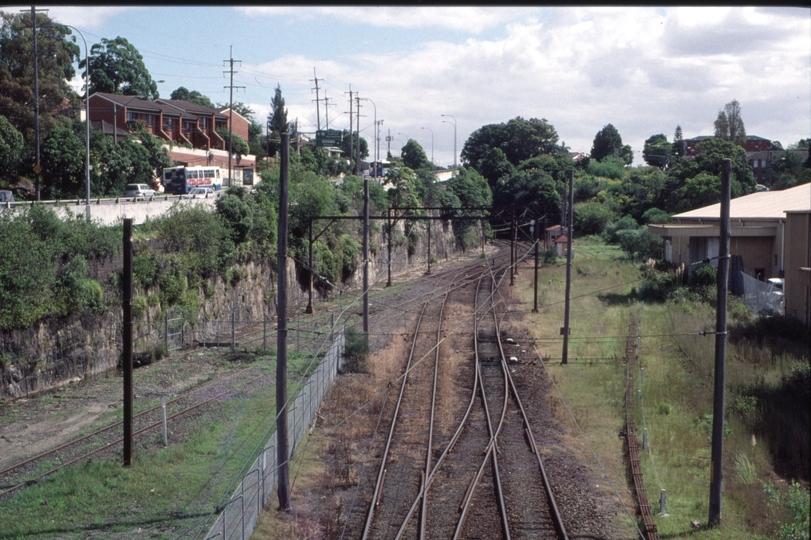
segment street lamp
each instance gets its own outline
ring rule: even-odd
[[[427,130],[431,132],[431,156],[432,170],[434,167],[434,152],[433,154],[434,138],[433,131],[429,128],[425,127],[421,127],[421,129]]]
[[[85,67],[86,71],[85,82],[85,101],[86,145],[85,170],[86,204],[86,214],[88,221],[90,218],[90,166],[89,162],[90,148],[90,129],[89,106],[89,66],[88,49],[87,44],[82,32],[76,28],[70,25],[60,23],[60,25],[74,30],[79,33],[84,43],[85,49]],[[48,25],[45,27],[54,28],[54,25]]]
[[[455,118],[450,115],[441,114],[442,117],[450,117],[454,122],[450,122],[445,120],[441,121],[444,123],[452,123],[454,128],[454,157],[453,161],[454,165],[454,170],[457,166],[457,155],[456,150],[457,152],[456,143],[457,139],[456,130],[457,127]]]

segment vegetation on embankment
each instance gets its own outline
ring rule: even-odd
[[[542,268],[539,279],[539,314],[528,314],[531,330],[559,392],[550,402],[566,417],[563,399],[626,504],[632,505],[620,431],[624,426],[626,368],[623,361],[629,322],[636,319],[640,329],[639,361],[645,372],[634,373],[635,389],[642,391],[635,418],[640,444],[646,428],[650,447],[642,454],[646,492],[656,514],[661,490],[666,489],[668,517],[656,515],[657,530],[664,536],[688,535],[697,539],[754,537],[808,538],[809,425],[809,329],[783,318],[754,318],[736,298],[730,297],[730,333],[727,349],[723,513],[721,529],[694,529],[692,520],[705,525],[708,518],[711,428],[713,402],[714,336],[699,333],[715,331],[715,311],[711,303],[714,286],[678,287],[649,266],[628,259],[626,253],[593,238],[577,240],[572,275],[571,330],[568,365],[561,365],[562,340],[558,331],[564,316],[565,260]],[[516,289],[527,313],[533,304],[532,271],[522,271]],[[590,452],[582,440],[576,444],[586,456]],[[592,460],[596,474],[605,482],[596,462]]]

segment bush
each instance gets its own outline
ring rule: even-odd
[[[690,285],[694,287],[699,287],[716,285],[717,281],[717,269],[713,266],[709,264],[703,263],[690,275]]]
[[[362,372],[366,372],[367,358],[369,350],[368,337],[365,333],[353,327],[347,327],[345,334],[345,346],[343,355],[344,359],[342,367],[342,372],[351,372],[355,373]]]

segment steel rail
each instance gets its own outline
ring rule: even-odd
[[[65,467],[79,462],[103,451],[114,447],[119,444],[123,443],[123,436],[94,450],[83,454],[72,460],[34,477],[0,492],[0,498],[18,489],[35,483],[42,478],[51,474]],[[202,406],[250,383],[258,379],[258,377],[248,381],[242,385],[224,391],[167,417],[166,421],[168,422],[186,414]],[[144,427],[133,433],[133,438],[146,432],[163,425],[163,419]]]
[[[407,525],[421,500],[430,488],[438,473],[441,466],[448,455],[452,452],[455,445],[462,434],[474,405],[478,394],[479,379],[478,374],[479,367],[478,356],[475,365],[475,370],[473,380],[473,387],[467,407],[463,416],[455,432],[450,441],[436,462],[429,475],[427,475],[426,480],[420,492],[413,502],[394,540],[399,540],[404,533]],[[478,317],[476,308],[474,306],[474,336]],[[465,283],[464,286],[470,284],[472,282]],[[482,276],[474,279],[480,280]],[[452,289],[456,291],[459,287]]]

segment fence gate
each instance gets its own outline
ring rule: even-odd
[[[175,316],[174,310],[172,310],[172,316],[170,317],[168,310],[165,316],[165,343],[168,351],[179,349],[183,346],[183,320],[181,316]]]

